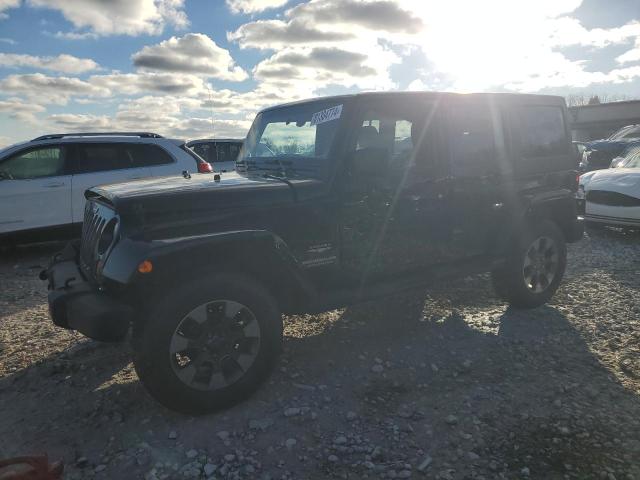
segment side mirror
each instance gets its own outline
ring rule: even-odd
[[[388,149],[384,148],[370,147],[358,150],[352,155],[350,163],[351,171],[355,179],[364,178],[384,177],[385,173],[389,166],[389,154]]]

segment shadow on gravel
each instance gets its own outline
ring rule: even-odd
[[[46,302],[47,284],[38,278],[40,271],[46,267],[52,255],[63,248],[65,242],[47,242],[14,247],[10,249],[5,248],[0,251],[0,317],[14,314],[41,305]]]
[[[639,397],[624,388],[590,351],[585,341],[561,312],[549,306],[527,311],[501,307],[498,311],[481,312],[476,306],[497,305],[483,292],[486,279],[479,278],[457,285],[458,293],[450,293],[449,287],[431,292],[429,296],[405,295],[348,308],[334,324],[320,335],[287,340],[289,363],[300,366],[311,385],[342,382],[341,395],[351,398],[360,408],[359,414],[379,427],[390,417],[423,421],[433,429],[433,435],[425,435],[423,427],[410,433],[411,443],[429,446],[432,458],[449,455],[453,445],[463,449],[460,437],[474,432],[482,438],[473,452],[492,464],[491,468],[509,478],[520,477],[525,466],[532,472],[532,478],[601,478],[602,472],[624,473],[640,464]],[[471,475],[462,458],[455,471]],[[332,359],[328,369],[319,359]],[[455,420],[447,421],[448,415],[455,415]],[[386,442],[383,434],[378,441]],[[442,304],[456,308],[442,308]]]
[[[129,365],[129,352],[121,345],[100,344],[85,338],[70,348],[50,356],[27,368],[0,379],[0,454],[7,456],[45,452],[52,458],[59,457],[74,451],[83,451],[98,440],[102,443],[104,439],[100,432],[107,425],[117,425],[127,418],[128,412],[137,410],[144,401],[143,392],[139,392],[137,378]],[[126,383],[112,383],[114,375],[121,376],[120,380],[130,380]]]

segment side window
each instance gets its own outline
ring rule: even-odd
[[[217,152],[218,162],[235,162],[238,156],[240,150],[241,144],[225,142],[223,143],[218,143],[216,149],[217,147]]]
[[[219,143],[216,145],[218,162],[226,162],[236,160],[233,158],[231,158],[230,151],[229,146],[230,148],[230,143]]]
[[[163,165],[173,163],[172,157],[162,148],[156,145],[144,144],[127,144],[122,147],[131,160],[131,167],[135,168],[152,166]]]
[[[451,170],[453,175],[459,177],[476,177],[489,175],[496,172],[496,164],[497,160],[495,140],[496,129],[501,127],[496,125],[490,109],[488,105],[476,104],[454,104],[451,109],[449,139],[451,158]]]
[[[192,147],[196,154],[197,154],[209,163],[213,163],[216,161],[215,154],[215,149],[210,144],[206,143],[197,144]]]
[[[640,148],[637,148],[630,151],[625,157],[624,163],[621,166],[625,168],[640,168]]]
[[[86,143],[88,144],[77,144],[77,162],[76,173],[89,173],[130,168],[132,165],[132,158],[126,153],[122,149],[120,145],[115,143],[97,144]]]
[[[562,108],[550,106],[523,106],[516,110],[517,125],[519,132],[518,137],[520,145],[520,152],[524,158],[539,157],[547,157],[567,154],[569,142],[566,135]]]
[[[0,171],[5,177],[13,179],[30,179],[56,176],[65,174],[65,165],[63,151],[61,147],[55,146],[49,146],[20,152],[0,163]]]
[[[356,151],[371,149],[379,150],[385,157],[385,163],[389,164],[389,168],[395,169],[408,167],[412,161],[413,145],[411,134],[412,121],[392,114],[388,114],[378,110],[370,110],[365,115],[357,136]]]
[[[408,169],[423,178],[430,178],[438,175],[440,163],[440,142],[439,138],[440,122],[437,112],[437,104],[421,102],[394,102],[387,104],[382,104],[366,111],[360,124],[356,139],[356,154],[372,149],[376,151],[375,156],[384,158],[384,164],[390,177],[397,176],[402,178]],[[404,179],[411,182],[413,174]]]
[[[241,143],[231,143],[230,145],[229,143],[230,155],[230,159],[231,161],[235,161],[239,155],[242,145]]]

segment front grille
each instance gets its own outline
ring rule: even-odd
[[[598,190],[591,190],[586,193],[586,200],[591,203],[609,206],[628,207],[640,206],[640,199],[627,195],[615,192]]]
[[[98,259],[97,246],[105,226],[115,215],[115,212],[110,208],[92,200],[87,200],[85,207],[84,218],[80,251],[80,264],[85,275],[89,278],[95,278]]]

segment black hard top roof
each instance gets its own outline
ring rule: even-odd
[[[558,105],[565,105],[564,97],[553,95],[510,93],[465,93],[414,91],[392,91],[388,92],[369,92],[312,98],[276,105],[262,109],[261,112],[318,101],[334,101],[351,102],[357,100],[387,98],[403,98],[418,97],[427,99],[444,98],[493,98],[500,101],[516,101],[519,99],[528,103],[536,103]]]

